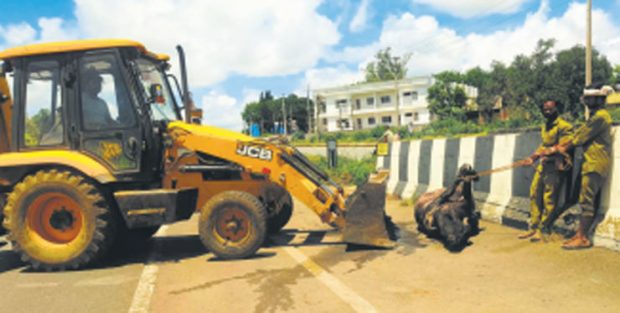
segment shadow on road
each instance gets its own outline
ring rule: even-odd
[[[6,272],[19,268],[24,266],[24,264],[20,259],[19,255],[15,253],[12,251],[0,251],[0,274]]]
[[[340,241],[336,242],[332,241],[324,242],[325,237],[329,234],[337,234],[338,230],[332,230],[310,231],[294,229],[284,229],[279,233],[269,236],[262,247],[285,247],[283,246],[291,247],[314,246],[331,246],[346,245],[346,243]],[[302,243],[293,243],[293,242],[297,235],[302,235],[307,233],[307,236]]]
[[[197,257],[208,253],[201,242],[198,235],[186,235],[180,236],[155,237],[141,244],[134,243],[130,244],[120,244],[115,248],[107,259],[97,268],[104,268],[122,266],[130,264],[145,263],[154,263],[177,262],[186,259]]]
[[[88,271],[108,269],[118,267],[135,264],[178,262],[185,259],[201,256],[208,253],[199,239],[198,235],[188,235],[186,236],[154,237],[147,241],[140,243],[120,243],[112,249],[109,255],[99,262],[89,267],[84,268],[76,271]],[[33,269],[29,266],[19,260],[19,256],[11,251],[0,251],[0,273],[23,267],[21,272],[26,273],[33,273],[42,272]]]

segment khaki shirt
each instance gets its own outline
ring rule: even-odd
[[[612,120],[608,111],[604,109],[600,109],[582,126],[578,129],[572,142],[573,146],[583,146],[585,160],[582,167],[582,173],[598,173],[603,177],[607,177],[609,173],[611,164],[611,147],[612,143],[611,132],[611,124]]]
[[[573,140],[573,126],[568,122],[559,117],[550,125],[543,125],[541,131],[542,145],[536,150],[537,154],[548,148],[551,148],[556,145],[565,143]],[[553,156],[551,157],[543,157],[540,164],[537,169],[537,170],[541,171],[543,166],[556,166],[556,158],[561,156]]]

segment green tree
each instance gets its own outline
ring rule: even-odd
[[[467,100],[466,92],[462,88],[451,83],[447,83],[441,80],[437,80],[437,82],[430,87],[428,91],[428,100],[429,104],[428,107],[430,112],[442,119],[451,118],[449,119],[464,120],[465,118],[465,107]]]
[[[283,98],[274,98],[269,90],[260,94],[259,101],[247,103],[241,115],[243,120],[248,126],[254,123],[258,123],[261,129],[261,133],[274,132],[276,131],[275,123],[282,125],[284,121],[284,113],[282,107],[282,101],[284,100],[286,112],[286,116],[288,125],[292,125],[292,121],[295,120],[297,126],[300,131],[309,132],[308,116],[313,116],[313,102],[305,97],[298,97],[295,93]]]
[[[391,55],[391,48],[389,47],[376,52],[375,61],[370,62],[365,69],[365,74],[366,82],[373,82],[393,80],[399,80],[405,78],[407,73],[407,64],[411,57],[410,53],[406,54],[401,57]]]
[[[620,65],[615,65],[614,69],[613,70],[613,74],[612,83],[615,84],[620,84]]]
[[[445,83],[463,83],[464,79],[464,76],[460,73],[456,71],[444,71],[437,74],[433,75],[434,78]]]
[[[564,108],[563,112],[570,116],[577,116],[583,114],[583,107],[580,103],[580,98],[585,87],[585,64],[584,60],[585,54],[585,48],[579,45],[565,50],[559,51],[556,55],[548,82],[551,86],[544,86],[549,92],[548,97],[560,101]],[[592,78],[594,83],[611,83],[613,77],[611,63],[594,48],[592,56]]]
[[[51,121],[51,115],[49,109],[40,109],[37,113],[30,118],[26,118],[25,133],[25,142],[27,146],[35,146],[39,145],[42,135],[48,132],[52,128]]]

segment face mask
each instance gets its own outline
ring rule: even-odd
[[[558,116],[558,112],[557,111],[545,112],[543,110],[543,115],[546,119],[550,120],[554,120]]]

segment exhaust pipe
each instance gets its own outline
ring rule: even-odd
[[[180,73],[181,76],[182,100],[185,111],[185,123],[192,123],[192,116],[194,111],[194,105],[193,101],[189,92],[188,79],[186,64],[186,60],[184,51],[181,45],[177,45],[176,47],[179,59]]]

